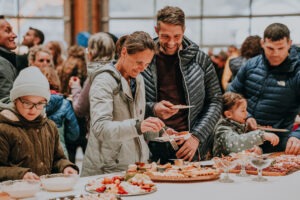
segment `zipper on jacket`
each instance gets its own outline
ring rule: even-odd
[[[190,104],[190,99],[188,89],[186,82],[185,77],[182,70],[181,62],[181,58],[179,54],[179,52],[182,50],[180,50],[176,53],[178,54],[179,62],[179,67],[184,81],[185,89],[186,87],[187,100],[189,106]],[[191,129],[190,116],[191,112],[191,108],[189,108],[188,111],[188,129],[189,133]],[[197,156],[198,161],[202,160],[201,159],[201,155],[199,150],[199,146],[198,144],[197,151],[198,155]]]
[[[181,58],[179,54],[179,52],[182,50],[180,50],[176,53],[178,54],[179,62],[179,66],[184,82],[183,80],[184,84],[185,88],[186,88],[186,92],[188,105],[190,105],[190,100],[189,95],[188,88],[186,84],[186,82],[182,69],[181,62]],[[191,108],[189,108],[188,111],[188,130],[190,133],[191,127],[190,120]]]
[[[261,90],[260,91],[259,95],[257,97],[258,99],[254,107],[253,108],[253,112],[252,117],[255,118],[256,112],[256,108],[259,101],[260,100],[264,90],[265,90],[266,84],[265,84],[269,76],[269,73],[267,73],[266,77],[264,79],[263,86]]]

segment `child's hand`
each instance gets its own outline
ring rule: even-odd
[[[72,76],[69,80],[69,87],[71,88],[76,86],[81,87],[80,83],[80,79],[78,77],[74,76]]]
[[[264,136],[263,134],[265,140],[270,141],[270,143],[274,146],[276,146],[279,142],[279,138],[276,134],[268,132],[264,132]]]
[[[245,151],[248,153],[254,153],[260,155],[262,154],[262,149],[258,146],[256,145],[252,148]]]
[[[257,123],[255,119],[251,117],[252,118],[248,118],[246,121],[247,129],[249,131],[256,130],[257,128]]]
[[[65,174],[78,174],[78,171],[73,168],[69,166],[67,167],[63,170],[64,175]]]
[[[40,180],[39,176],[36,174],[32,172],[26,172],[23,177],[24,180]]]

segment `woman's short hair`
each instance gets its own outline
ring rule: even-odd
[[[101,32],[99,33],[93,34],[90,38],[88,42],[88,50],[91,56],[91,61],[98,61],[107,62],[113,60],[113,59],[115,55],[115,45],[111,37],[107,33]]]
[[[130,54],[134,54],[138,52],[144,51],[144,50],[148,49],[152,51],[156,51],[156,47],[153,40],[148,33],[147,33],[143,31],[136,31],[129,35],[122,36],[117,42],[117,45],[116,43],[118,57],[120,57],[121,51],[124,46],[127,50],[127,53]]]

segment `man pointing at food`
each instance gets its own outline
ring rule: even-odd
[[[198,48],[200,47],[184,36],[185,26],[185,14],[180,8],[168,6],[158,11],[157,18],[157,23],[155,30],[158,36],[155,40],[159,51],[157,52],[148,68],[143,73],[145,82],[147,107],[146,110],[148,116],[156,116],[163,120],[166,125],[176,131],[188,131],[193,135],[186,140],[177,141],[180,147],[175,156],[169,158],[180,158],[191,161],[196,160],[205,159],[211,145],[212,131],[220,115],[222,107],[221,98],[221,93],[215,71],[212,63],[207,55]],[[186,105],[188,106],[177,107],[174,105]]]

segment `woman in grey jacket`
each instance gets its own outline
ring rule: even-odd
[[[145,95],[143,78],[140,74],[149,64],[154,56],[155,46],[149,34],[142,32],[135,32],[129,35],[124,36],[118,41],[117,45],[119,52],[119,59],[115,65],[109,64],[96,70],[91,77],[92,83],[89,96],[90,100],[90,116],[91,118],[89,139],[83,163],[83,167],[81,176],[87,176],[122,171],[127,169],[128,165],[137,162],[147,162],[149,155],[149,150],[145,140],[145,133],[150,131],[153,137],[156,137],[164,125],[162,121],[157,118],[150,117],[144,120],[145,108]]]

